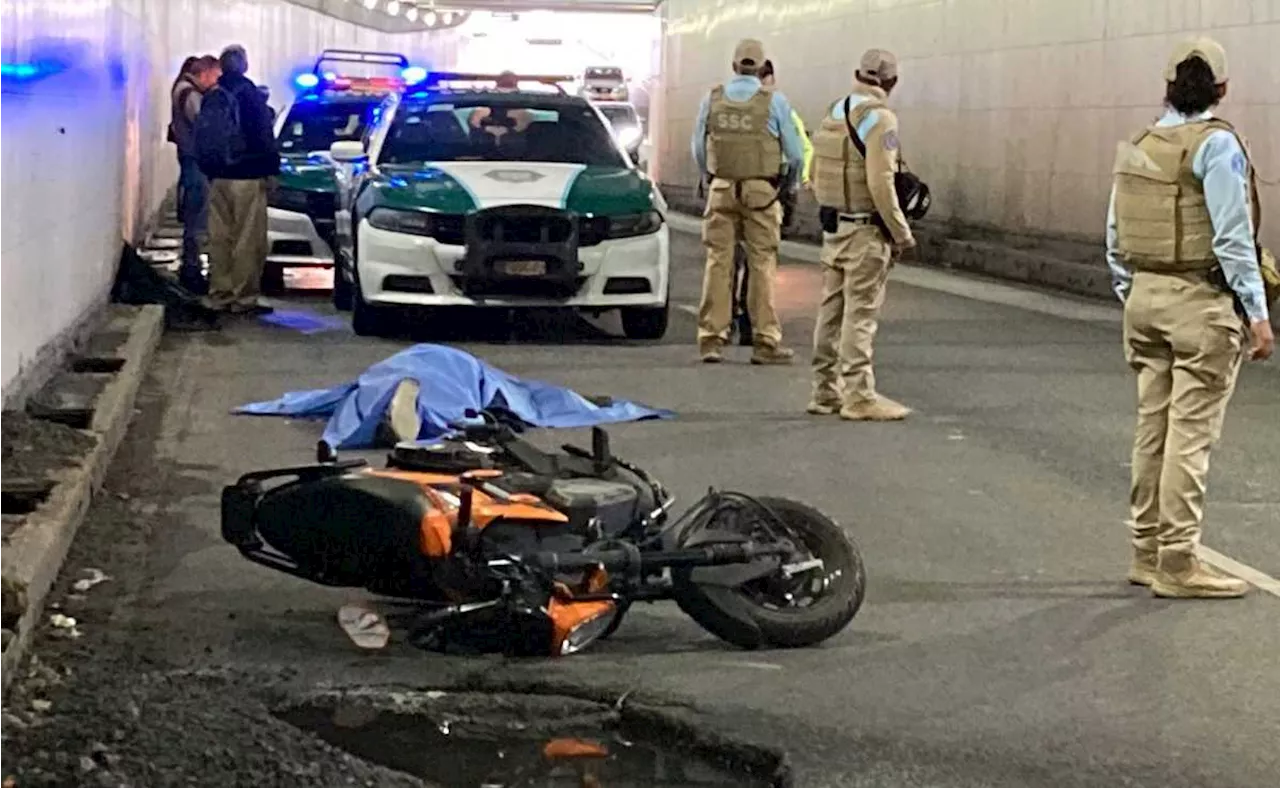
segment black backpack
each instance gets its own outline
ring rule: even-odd
[[[219,85],[204,94],[194,129],[195,153],[199,167],[208,177],[218,177],[240,162],[244,155],[247,146],[242,132],[238,97]]]

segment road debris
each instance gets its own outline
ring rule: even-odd
[[[378,613],[363,605],[351,604],[340,608],[337,615],[339,624],[350,639],[357,647],[370,650],[383,649],[389,641],[391,631],[386,623]]]
[[[86,575],[72,584],[75,591],[82,593],[86,592],[95,586],[110,579],[101,569],[90,567],[83,570],[82,574]]]

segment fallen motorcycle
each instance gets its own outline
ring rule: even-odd
[[[837,524],[809,506],[788,499],[712,490],[679,517],[671,516],[672,496],[644,471],[612,455],[606,431],[593,428],[591,451],[565,445],[560,452],[545,452],[518,435],[519,426],[487,412],[480,423],[455,425],[455,432],[435,442],[399,443],[388,455],[386,468],[374,468],[362,460],[340,460],[322,447],[318,464],[249,473],[222,491],[222,537],[251,561],[319,584],[360,588],[411,604],[410,638],[423,648],[545,656],[574,653],[615,632],[633,602],[672,600],[704,629],[741,648],[800,647],[821,643],[847,627],[864,598],[865,572],[857,546]]]

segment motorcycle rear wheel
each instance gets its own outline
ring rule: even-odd
[[[802,605],[791,604],[796,598],[781,588],[781,573],[734,588],[694,583],[689,569],[673,573],[675,600],[681,609],[705,629],[723,640],[744,649],[806,647],[822,642],[842,631],[855,617],[865,597],[865,571],[859,548],[839,524],[812,507],[789,499],[762,497],[759,502],[769,508],[809,553],[823,561],[824,588]]]

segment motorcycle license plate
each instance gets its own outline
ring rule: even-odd
[[[547,263],[542,260],[509,260],[499,262],[497,268],[503,273],[510,276],[541,276],[547,273]]]

